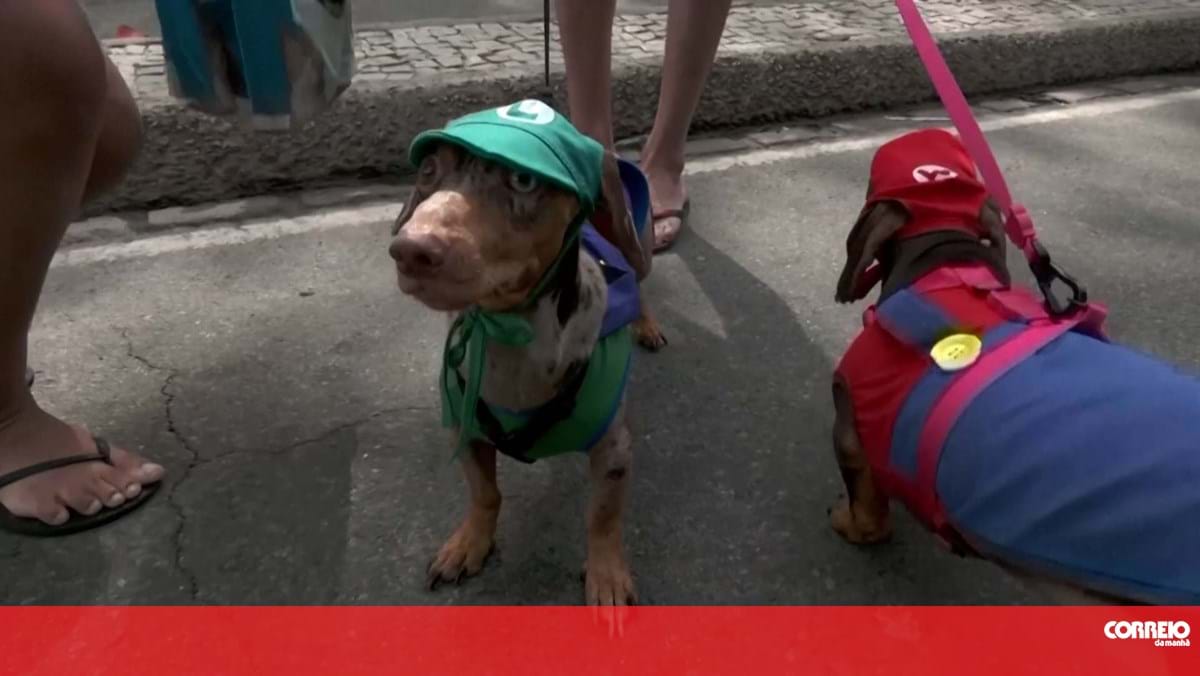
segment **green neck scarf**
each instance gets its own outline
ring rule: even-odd
[[[491,341],[516,348],[530,344],[534,338],[533,327],[523,314],[535,305],[548,290],[568,252],[579,245],[580,228],[584,219],[582,213],[570,226],[563,245],[556,258],[532,292],[521,304],[511,310],[502,312],[487,311],[475,306],[469,308],[458,316],[452,325],[444,347],[440,387],[442,407],[442,426],[449,428],[459,427],[459,433],[453,456],[457,458],[471,439],[485,436],[476,412],[480,398],[487,344]],[[458,371],[465,361],[468,365],[461,409],[456,411],[450,396],[450,383],[459,376]]]

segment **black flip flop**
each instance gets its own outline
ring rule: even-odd
[[[15,516],[0,504],[0,530],[30,536],[49,537],[67,535],[102,526],[129,513],[146,502],[158,489],[161,482],[143,486],[142,492],[114,508],[104,507],[94,515],[84,515],[71,510],[69,519],[61,525],[50,525],[36,519]],[[4,487],[31,476],[62,467],[89,462],[104,462],[111,465],[110,444],[100,437],[93,437],[98,453],[71,456],[43,462],[0,476],[0,488]]]

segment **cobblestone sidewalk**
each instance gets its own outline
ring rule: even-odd
[[[539,70],[543,61],[543,23],[531,22],[466,24],[399,28],[388,30],[367,29],[357,33],[358,83],[418,83],[452,76],[475,76]],[[904,32],[892,0],[825,0],[763,7],[737,7],[731,12],[720,50],[721,55],[749,54],[784,49],[806,43],[834,43],[891,37]],[[1140,16],[1176,10],[1200,8],[1200,0],[926,0],[920,5],[935,32],[1018,29],[1101,19],[1111,19],[1134,13]],[[161,45],[152,41],[133,44],[111,44],[109,53],[140,100],[162,99],[168,96]],[[614,30],[614,57],[619,63],[661,58],[665,42],[666,14],[654,13],[618,17]],[[562,59],[555,27],[552,42],[551,63],[561,71]]]

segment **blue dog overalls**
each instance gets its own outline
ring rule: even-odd
[[[1101,328],[1102,312],[1051,317],[1037,295],[1001,282],[987,265],[965,264],[939,267],[866,311],[863,327],[836,369],[853,399],[856,428],[882,492],[901,500],[922,523],[954,545],[1118,596],[1162,603],[1200,603],[1200,475],[1200,380],[1155,359],[1106,341]],[[872,204],[885,199],[904,204],[911,217],[897,235],[902,238],[941,229],[974,230],[979,237],[977,210],[986,196],[965,153],[955,156],[956,140],[948,136],[906,137],[881,149],[872,168]],[[943,211],[939,196],[951,196]]]
[[[577,131],[566,119],[540,101],[529,100],[459,118],[445,128],[420,134],[413,142],[409,157],[415,165],[440,141],[461,145],[473,154],[535,176],[578,196],[581,210],[569,228],[560,254],[527,299],[518,307],[502,314],[471,307],[455,321],[448,337],[441,378],[443,425],[461,429],[459,449],[471,440],[486,441],[508,456],[528,462],[572,451],[588,451],[605,435],[622,402],[632,355],[631,323],[640,316],[640,300],[635,272],[619,250],[601,236],[588,220],[600,200],[604,150],[598,143]],[[569,376],[555,398],[530,411],[511,411],[484,401],[479,394],[487,340],[520,346],[532,340],[532,330],[519,313],[532,307],[546,293],[560,266],[577,264],[580,249],[596,259],[606,279],[607,302],[596,345],[586,364]],[[636,166],[621,159],[619,167],[627,203],[639,232],[648,226],[649,192],[646,178]]]

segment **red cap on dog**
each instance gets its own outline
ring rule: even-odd
[[[989,194],[977,175],[974,163],[958,137],[943,129],[927,129],[906,134],[882,146],[876,154],[871,167],[871,190],[864,208],[863,215],[876,203],[887,200],[898,202],[908,211],[910,218],[897,234],[898,238],[906,238],[941,230],[958,230],[975,236],[986,235],[979,227],[979,216]]]

